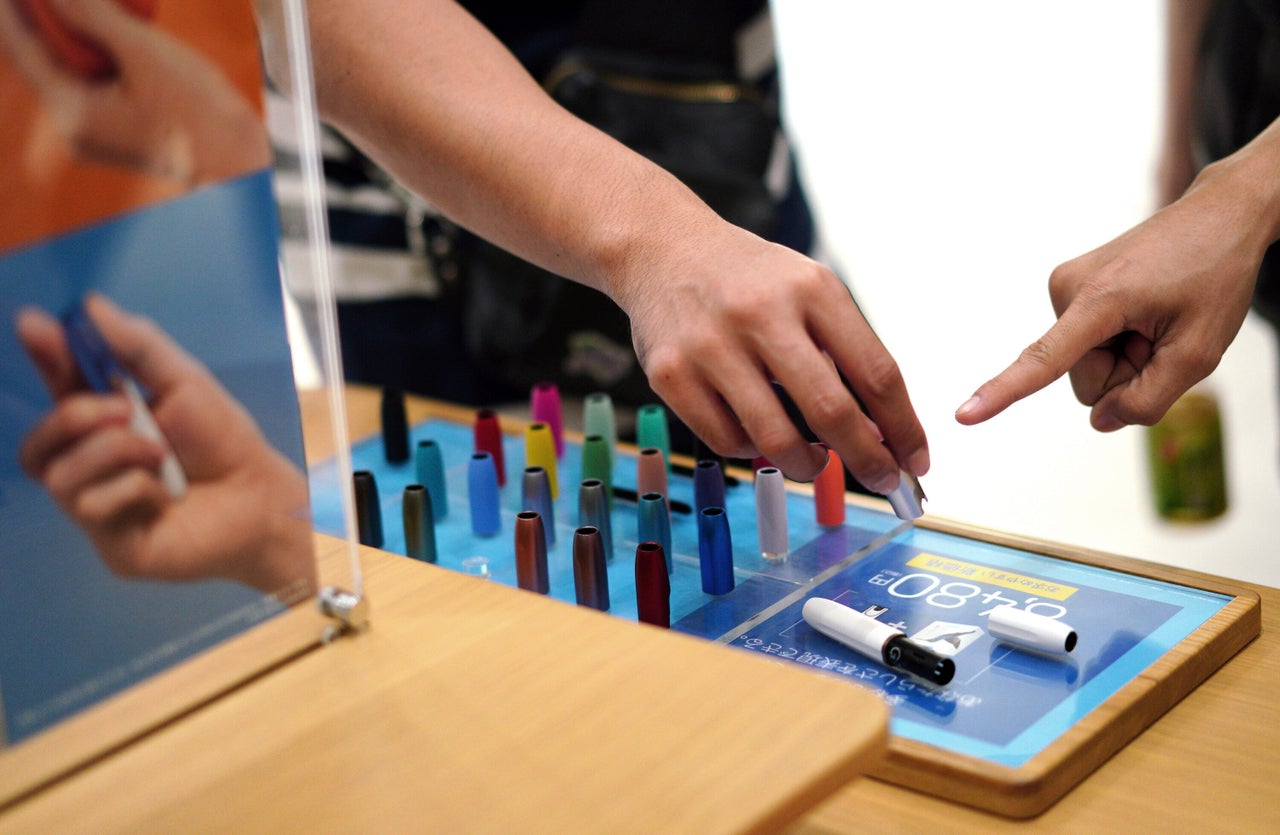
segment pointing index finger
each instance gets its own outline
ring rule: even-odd
[[[1123,327],[1104,311],[1076,299],[1048,331],[1024,350],[1017,359],[1002,372],[979,387],[972,397],[958,408],[955,417],[963,425],[974,425],[995,416],[1016,402],[1042,389],[1065,374],[1089,351],[1122,331]]]

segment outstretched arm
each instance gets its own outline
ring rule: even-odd
[[[718,453],[738,457],[767,456],[795,478],[811,479],[826,460],[792,425],[770,387],[771,379],[786,386],[816,433],[839,453],[862,483],[885,492],[897,485],[899,465],[918,475],[929,468],[925,437],[896,364],[865,322],[846,288],[830,270],[799,254],[761,239],[723,221],[674,177],[559,107],[489,33],[456,4],[445,0],[365,2],[314,0],[310,4],[318,103],[323,117],[345,133],[397,178],[467,228],[542,267],[605,292],[630,316],[636,351],[655,391]],[[267,18],[267,63],[280,67],[270,44],[279,41]],[[864,418],[841,373],[863,401],[875,425]]]
[[[1157,169],[1157,200],[1160,207],[1170,204],[1181,196],[1194,178],[1197,171],[1193,140],[1196,103],[1195,93],[1199,47],[1213,0],[1166,0],[1165,100]]]

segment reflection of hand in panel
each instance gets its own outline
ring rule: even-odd
[[[163,437],[149,437],[133,429],[134,406],[124,393],[87,391],[59,321],[41,311],[27,308],[18,315],[17,332],[55,403],[24,439],[19,456],[25,471],[43,484],[62,508],[81,526],[113,573],[178,581],[215,577],[237,580],[265,591],[289,596],[314,590],[315,580],[305,479],[299,471],[264,439],[253,420],[208,371],[147,319],[127,314],[101,296],[89,296],[84,307],[125,372],[150,393],[150,411]],[[188,490],[175,500],[160,471],[170,449],[187,475]]]
[[[111,77],[116,69],[111,55],[94,42],[79,34],[75,28],[68,25],[50,0],[18,0],[18,6],[37,31],[59,65],[68,70],[88,79],[101,79]],[[122,5],[137,16],[148,19],[154,15],[155,0],[116,0]]]
[[[10,0],[0,0],[0,48],[30,85],[77,157],[161,177],[192,187],[265,168],[270,161],[266,131],[257,112],[215,64],[187,44],[113,2],[59,2],[55,16],[44,3],[27,2],[29,24]]]

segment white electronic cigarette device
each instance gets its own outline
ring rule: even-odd
[[[118,362],[82,304],[75,304],[63,313],[61,320],[65,330],[68,346],[85,381],[92,390],[102,393],[119,391],[128,399],[131,409],[130,428],[139,435],[163,445],[167,449],[158,474],[171,497],[177,499],[185,494],[188,484],[185,473],[154,419],[138,384]]]
[[[892,668],[904,670],[937,685],[944,685],[950,682],[956,672],[953,660],[912,641],[901,631],[830,599],[813,597],[806,600],[802,610],[803,619],[815,629],[830,638]]]

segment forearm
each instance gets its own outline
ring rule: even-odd
[[[1195,84],[1199,45],[1213,0],[1166,0],[1165,116],[1164,121],[1165,138],[1167,142],[1184,143],[1189,148],[1191,143],[1195,108]]]
[[[1164,107],[1156,179],[1158,207],[1167,205],[1181,196],[1194,178],[1199,164],[1194,149],[1197,68],[1199,47],[1212,0],[1166,0],[1165,27],[1165,64]]]
[[[672,176],[557,106],[498,41],[452,1],[356,3],[349,0],[312,0],[311,7],[318,104],[323,118],[344,132],[391,173],[466,228],[548,269],[605,291],[624,304],[638,270],[660,253],[670,258],[681,231],[717,221],[715,215]]]
[[[1244,231],[1249,245],[1259,261],[1266,249],[1280,238],[1280,118],[1273,123],[1239,151],[1205,168],[1188,189],[1189,198],[1202,189],[1219,193],[1227,197],[1234,216],[1226,219]]]
[[[675,177],[559,107],[489,33],[452,2],[444,0],[310,0],[320,114],[397,178],[463,226],[553,272],[604,291],[629,315],[635,351],[653,389],[698,436],[720,454],[738,457],[766,456],[794,478],[809,479],[826,463],[826,454],[804,441],[768,384],[775,380],[791,391],[817,435],[834,449],[863,483],[886,492],[899,486],[901,467],[919,476],[928,470],[927,444],[898,369],[864,320],[839,277],[805,256],[762,239],[721,219]],[[875,426],[866,419],[853,393],[859,394]]]

